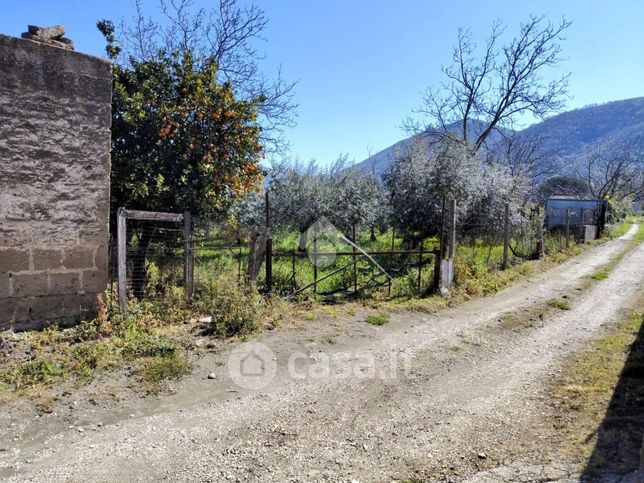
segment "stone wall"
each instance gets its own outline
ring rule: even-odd
[[[85,311],[95,311],[97,295],[105,291],[107,283],[110,155],[111,65],[105,60],[29,40],[0,36],[0,328],[26,329],[52,322],[60,323],[76,321]]]

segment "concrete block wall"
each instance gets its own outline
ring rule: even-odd
[[[71,323],[95,311],[97,296],[103,293],[107,287],[110,156],[111,88],[112,80],[110,63],[102,59],[28,40],[0,35],[0,211],[0,328],[28,329],[52,323]]]

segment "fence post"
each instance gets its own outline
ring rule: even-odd
[[[314,294],[317,294],[317,278],[318,273],[317,266],[318,257],[317,252],[318,249],[317,244],[317,226],[315,226],[313,232],[314,230],[313,249],[313,275],[314,279],[313,284],[313,290]]]
[[[537,231],[538,229],[537,238],[537,254],[539,259],[542,259],[544,256],[544,251],[545,251],[543,234],[544,232],[544,228],[540,218],[540,206],[537,206]],[[545,213],[545,208],[544,211]]]
[[[395,243],[395,227],[393,224],[392,227],[391,251],[392,252],[394,251]],[[391,296],[392,281],[392,277],[388,277],[388,296]],[[393,256],[390,252],[388,259],[388,270],[390,273],[393,262],[392,261],[392,256]]]
[[[566,209],[565,212],[565,248],[568,248],[569,244],[569,236],[570,232],[569,227],[569,209]]]
[[[454,199],[450,201],[450,226],[449,249],[449,259],[453,261],[455,257],[456,251],[456,200]]]
[[[433,250],[434,258],[434,291],[437,292],[441,289],[441,267],[442,251],[440,247]]]
[[[269,190],[267,189],[265,193],[265,222],[267,235],[266,244],[265,262],[266,266],[266,287],[268,292],[271,292],[272,288],[272,241],[270,219],[270,209]]]
[[[354,245],[352,247],[353,256],[352,254],[353,268],[353,274],[354,290],[354,294],[357,294],[357,270],[356,253],[356,249],[355,244],[357,243],[356,240],[356,229],[355,224],[352,224],[352,240]]]
[[[192,230],[191,213],[187,211],[183,213],[184,229],[184,289],[186,302],[189,303],[192,298],[194,290],[194,255],[192,235]]]
[[[295,250],[292,250],[291,255],[292,253],[292,291],[295,292],[297,286],[296,283],[296,261]]]
[[[504,221],[503,244],[503,255],[502,268],[506,269],[508,265],[508,260],[509,238],[509,203],[506,202],[504,208]]]
[[[421,292],[421,276],[422,272],[423,254],[423,246],[424,248],[423,240],[420,241],[419,254],[419,263],[418,278],[417,282],[418,288],[417,288],[419,295]]]
[[[438,292],[441,288],[441,266],[445,251],[445,197],[443,197],[442,204],[440,230],[439,245],[438,250],[434,251],[435,255],[434,278],[434,291]]]
[[[127,310],[127,284],[126,261],[126,252],[127,245],[126,230],[126,218],[123,208],[119,208],[117,214],[117,257],[118,287],[119,306],[122,314],[125,314]]]

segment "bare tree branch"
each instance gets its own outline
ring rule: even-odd
[[[240,98],[260,100],[260,121],[263,130],[262,137],[267,154],[286,150],[287,144],[283,137],[284,128],[294,126],[296,104],[294,100],[295,82],[286,81],[280,66],[272,78],[266,77],[258,68],[263,57],[256,48],[257,43],[265,40],[262,35],[269,21],[262,9],[254,5],[240,6],[237,0],[219,0],[213,9],[197,8],[192,0],[159,0],[160,20],[154,20],[143,11],[141,0],[135,0],[135,13],[132,21],[122,21],[120,28],[123,60],[132,57],[139,60],[149,60],[160,52],[192,51],[204,61],[212,58],[217,62],[219,79],[231,84]]]

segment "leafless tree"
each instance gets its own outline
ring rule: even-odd
[[[556,173],[556,168],[553,164],[553,160],[557,159],[556,152],[547,149],[544,136],[538,135],[530,135],[520,132],[503,133],[502,142],[496,143],[494,149],[486,151],[488,162],[499,162],[508,167],[512,178],[521,179],[526,183],[525,201],[532,199],[537,195],[538,184],[546,178]]]
[[[564,19],[554,25],[544,17],[531,16],[526,23],[521,25],[519,33],[509,44],[500,45],[505,28],[500,21],[496,21],[480,56],[470,30],[460,28],[458,32],[458,41],[453,53],[453,64],[442,68],[447,80],[439,89],[428,88],[423,98],[422,106],[415,112],[429,121],[429,127],[425,121],[408,120],[405,124],[413,133],[428,133],[432,137],[454,136],[463,141],[467,141],[473,153],[477,152],[485,145],[491,134],[512,126],[518,114],[530,113],[540,118],[563,108],[568,86],[568,74],[546,83],[543,77],[548,68],[558,67],[562,61],[560,44],[564,32],[572,24]]]
[[[250,99],[263,99],[260,108],[264,143],[270,153],[287,147],[282,135],[284,128],[293,126],[296,105],[294,101],[294,88],[296,83],[284,80],[281,65],[272,78],[265,77],[258,65],[264,58],[257,48],[259,42],[265,40],[263,36],[268,20],[263,10],[255,5],[240,6],[237,0],[218,0],[212,9],[197,8],[192,0],[159,0],[158,15],[152,17],[144,11],[141,0],[135,0],[135,11],[132,19],[121,21],[119,36],[123,47],[122,54],[124,58],[133,57],[139,60],[149,60],[162,51],[169,53],[191,51],[202,58],[214,58],[217,62],[221,80],[230,82],[240,97]]]
[[[626,150],[610,150],[597,148],[587,154],[585,162],[581,163],[578,169],[578,176],[585,181],[592,196],[598,199],[611,199],[622,201],[628,198],[633,199],[641,199],[644,195],[644,162],[641,157]]]

